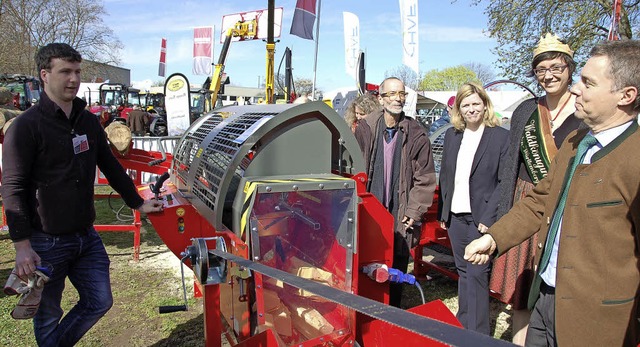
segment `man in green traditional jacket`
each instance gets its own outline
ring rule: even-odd
[[[495,252],[502,254],[537,232],[539,236],[536,277],[529,298],[529,305],[533,310],[526,342],[526,346],[637,346],[640,341],[640,326],[638,309],[640,288],[640,132],[636,121],[640,106],[640,65],[636,62],[640,52],[640,41],[625,40],[603,43],[595,47],[582,71],[580,81],[570,89],[576,96],[576,117],[582,119],[589,128],[576,131],[567,137],[551,165],[549,175],[540,182],[530,194],[520,201],[484,235],[466,246],[465,259],[477,264],[486,263]],[[581,142],[586,150],[576,166],[572,165]],[[593,138],[595,142],[589,146],[584,144]]]

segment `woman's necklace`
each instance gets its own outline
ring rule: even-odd
[[[550,118],[549,120],[552,130],[554,126],[554,122],[562,112],[565,107],[571,99],[571,95],[570,95],[558,111],[555,116],[552,116],[551,114],[551,110],[549,110],[549,116]],[[545,100],[547,104],[547,108],[549,108],[548,102],[545,97]]]

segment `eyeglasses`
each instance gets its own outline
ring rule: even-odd
[[[390,99],[394,98],[398,98],[402,100],[406,99],[407,93],[403,91],[392,91],[388,92],[382,93],[380,95],[385,98],[389,98]]]
[[[564,71],[568,66],[569,65],[555,65],[548,68],[539,68],[533,69],[533,73],[534,72],[536,76],[541,77],[545,75],[547,71],[551,73],[553,75],[559,75],[563,73]]]

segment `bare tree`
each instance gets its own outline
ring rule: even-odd
[[[575,52],[574,60],[579,64],[585,62],[589,51],[596,43],[607,38],[610,25],[612,21],[612,0],[471,0],[472,4],[484,7],[484,12],[488,18],[488,34],[498,42],[495,51],[499,57],[497,64],[507,78],[528,84],[533,81],[526,76],[531,68],[532,52],[540,37],[550,32],[565,40]],[[623,0],[619,27],[618,31],[622,39],[631,39],[640,35],[640,0]]]
[[[420,80],[418,74],[410,68],[405,65],[401,65],[393,69],[385,71],[385,78],[392,77],[396,77],[403,81],[406,87],[408,87],[414,90],[417,90]]]
[[[41,47],[52,42],[64,42],[74,47],[82,54],[84,59],[107,64],[118,64],[120,51],[123,45],[110,28],[105,25],[100,15],[106,12],[101,2],[96,0],[1,0],[0,5],[0,59],[2,63],[0,72],[9,73],[18,73],[35,75],[37,71],[33,61],[34,53]]]
[[[475,73],[477,78],[481,83],[483,85],[496,80],[496,75],[492,68],[488,65],[482,63],[474,62],[470,62],[462,65]]]
[[[313,83],[311,79],[307,78],[297,78],[294,80],[295,90],[298,94],[311,94],[312,90]],[[319,92],[319,89],[315,91]]]
[[[311,94],[312,90],[312,80],[308,78],[294,78],[291,92],[294,92],[299,95],[306,94]],[[284,74],[277,74],[275,77],[275,86],[277,94],[284,94],[285,82],[285,78]],[[316,88],[316,93],[323,93]]]

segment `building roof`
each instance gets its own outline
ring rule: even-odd
[[[505,116],[510,116],[515,108],[524,100],[533,97],[529,92],[521,90],[507,90],[505,91],[486,91],[494,105],[495,111]],[[417,107],[426,109],[439,108],[445,108],[448,100],[450,97],[455,95],[457,91],[420,91],[419,94],[425,97],[428,100],[419,106],[427,106],[425,107]]]
[[[224,85],[224,92],[222,95],[234,96],[239,97],[261,97],[265,96],[265,90],[262,88],[242,87],[238,86]]]

